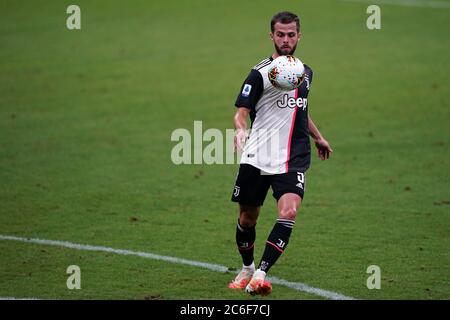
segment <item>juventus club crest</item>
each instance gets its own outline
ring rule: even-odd
[[[239,186],[235,186],[234,191],[234,196],[237,197],[238,196],[240,191],[240,187]]]

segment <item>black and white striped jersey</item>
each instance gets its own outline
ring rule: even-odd
[[[244,107],[250,109],[250,116],[252,125],[249,137],[245,145],[241,159],[241,163],[247,163],[262,170],[262,172],[270,174],[277,174],[289,172],[305,172],[310,166],[310,145],[308,125],[308,96],[313,74],[312,69],[305,64],[306,77],[299,88],[291,91],[282,91],[271,84],[268,77],[268,71],[273,60],[271,56],[253,67],[243,84],[240,92],[235,103],[235,107]]]

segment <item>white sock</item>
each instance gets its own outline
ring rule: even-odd
[[[255,269],[255,265],[253,261],[252,264],[248,266],[243,265],[243,269],[249,269],[254,271]]]
[[[265,279],[266,275],[266,272],[263,271],[259,269],[258,269],[254,272],[253,277],[254,278],[261,279]]]

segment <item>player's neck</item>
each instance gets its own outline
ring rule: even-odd
[[[276,52],[275,51],[272,55],[272,59],[275,59],[279,57],[281,55]],[[289,55],[294,55],[294,53],[293,53]]]

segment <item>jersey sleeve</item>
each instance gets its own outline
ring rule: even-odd
[[[311,84],[312,84],[313,76],[313,71],[309,66],[305,64],[305,67],[308,79],[307,84],[307,89],[309,92],[310,88]]]
[[[312,84],[313,76],[313,71],[310,67],[309,69],[309,73],[310,73],[309,78],[310,86]]]
[[[240,92],[236,100],[235,105],[237,107],[243,107],[247,108],[251,110],[255,110],[255,107],[261,96],[264,88],[262,76],[258,70],[252,69],[243,84]]]

